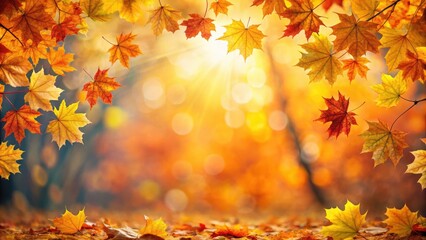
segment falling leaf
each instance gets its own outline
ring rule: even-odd
[[[191,38],[197,36],[199,32],[200,34],[201,32],[201,36],[207,40],[211,37],[211,31],[215,31],[215,25],[211,22],[213,22],[213,19],[201,17],[200,15],[196,14],[190,14],[188,15],[192,18],[187,20],[186,20],[181,23],[182,26],[186,26],[187,28],[185,32],[187,38]]]
[[[9,84],[14,87],[28,86],[29,84],[28,78],[26,76],[27,73],[32,67],[31,63],[27,60],[20,56],[18,56],[12,53],[5,54],[0,54],[0,80],[7,84]]]
[[[352,12],[359,18],[357,19],[362,19],[366,20],[374,15],[376,10],[379,5],[380,1],[378,0],[371,0],[367,1],[363,0],[350,0]]]
[[[81,209],[77,215],[72,214],[70,211],[66,210],[64,214],[60,217],[53,220],[53,224],[61,233],[68,234],[72,234],[76,233],[81,230],[82,227],[86,219],[86,214],[85,216],[84,208],[82,211]]]
[[[169,5],[163,5],[158,8],[152,11],[151,10],[151,15],[147,23],[151,23],[151,27],[154,34],[154,35],[158,36],[162,33],[165,28],[166,30],[174,33],[175,31],[179,29],[179,24],[176,22],[183,17],[181,17],[181,12],[178,11],[173,8]]]
[[[117,38],[117,44],[112,46],[108,51],[110,54],[109,60],[112,64],[116,62],[115,61],[119,60],[122,65],[127,68],[131,67],[130,66],[129,63],[129,59],[130,57],[134,57],[139,55],[143,53],[141,51],[138,46],[138,45],[132,43],[136,36],[131,33],[127,34],[120,34]]]
[[[321,110],[321,117],[315,120],[325,122],[332,122],[328,130],[329,137],[334,136],[338,137],[343,131],[347,136],[350,131],[351,125],[357,125],[356,119],[354,117],[356,114],[352,112],[348,112],[349,98],[347,100],[339,91],[339,99],[335,100],[333,97],[329,98],[324,98],[326,104],[328,108],[327,110]]]
[[[41,115],[38,111],[32,109],[27,105],[23,105],[20,109],[16,110],[12,110],[8,111],[2,119],[3,122],[5,122],[4,128],[6,137],[13,133],[16,140],[20,143],[25,136],[25,129],[29,130],[31,133],[40,134],[40,128],[41,124],[34,119]]]
[[[415,158],[413,162],[407,165],[407,169],[405,173],[419,174],[423,174],[422,175],[418,181],[418,183],[420,183],[422,187],[422,189],[426,189],[426,150],[416,150],[418,151],[414,151],[410,152],[414,155]]]
[[[250,234],[249,233],[247,226],[238,225],[234,225],[230,227],[226,225],[221,225],[223,226],[218,226],[214,232],[211,235],[212,238],[220,236],[228,238],[241,238],[246,237]]]
[[[357,74],[362,78],[366,78],[366,74],[369,69],[366,65],[369,61],[365,58],[363,57],[359,57],[355,59],[346,59],[342,60],[343,66],[343,70],[348,70],[348,71],[347,75],[350,81],[354,80]]]
[[[13,174],[20,173],[19,168],[20,165],[15,161],[17,161],[22,159],[21,154],[22,156],[23,151],[19,149],[15,149],[15,145],[9,145],[5,142],[1,142],[0,147],[0,177],[4,178],[5,179],[9,179],[9,177],[11,173]]]
[[[397,72],[399,73],[394,77],[386,74],[382,74],[382,83],[380,84],[373,85],[372,88],[379,95],[376,101],[378,106],[385,107],[389,108],[397,105],[402,95],[406,92],[407,88],[407,82],[402,76],[401,72]]]
[[[166,238],[168,234],[167,233],[166,231],[167,227],[166,223],[160,218],[155,220],[150,219],[149,217],[145,216],[146,223],[144,227],[142,227],[139,231],[140,236],[142,237],[145,235],[152,235],[163,238]]]
[[[83,91],[87,92],[86,98],[89,103],[91,108],[96,104],[98,98],[101,98],[103,102],[111,104],[113,95],[110,93],[121,85],[115,81],[115,78],[109,77],[107,75],[109,69],[102,70],[98,69],[94,77],[94,81],[87,83],[83,86]]]
[[[69,64],[73,61],[74,57],[75,56],[71,53],[65,53],[64,45],[56,50],[52,48],[50,48],[48,53],[47,55],[47,59],[51,66],[54,72],[59,75],[64,75],[66,71],[67,72],[70,72],[76,70],[74,67],[69,66]]]
[[[67,140],[71,143],[78,142],[83,143],[82,139],[83,133],[78,129],[85,126],[90,123],[90,122],[83,113],[75,113],[78,107],[78,103],[74,103],[68,106],[67,107],[64,99],[57,110],[55,107],[53,111],[57,119],[50,121],[45,132],[52,133],[52,141],[56,142],[60,149],[65,143]]]
[[[232,5],[234,5],[233,4],[226,0],[215,0],[217,1],[213,1],[210,6],[210,9],[214,9],[213,10],[216,16],[220,13],[227,15],[228,11],[228,7]]]
[[[413,81],[420,80],[418,81],[424,82],[426,73],[426,47],[417,47],[416,49],[416,53],[410,52],[412,51],[407,50],[406,57],[406,59],[400,62],[397,68],[402,70],[404,79],[410,79]]]
[[[351,238],[358,234],[358,232],[362,226],[365,222],[365,218],[367,213],[363,214],[360,213],[360,205],[355,205],[348,200],[343,210],[339,209],[338,207],[326,209],[326,218],[332,223],[330,226],[326,226],[321,229],[321,232],[323,235],[333,237],[333,239],[340,239]]]
[[[282,15],[286,8],[284,0],[253,0],[253,2],[252,6],[258,6],[262,4],[264,4],[262,9],[263,11],[263,16],[266,16],[270,14],[275,10],[276,13],[280,15],[281,13]]]
[[[302,57],[296,66],[304,68],[305,70],[310,69],[308,74],[311,82],[316,82],[326,78],[331,85],[336,81],[338,75],[342,75],[342,64],[335,55],[332,45],[326,36],[314,34],[314,42],[311,42],[301,45],[308,53],[302,53]]]
[[[245,59],[252,54],[254,48],[262,49],[261,41],[266,36],[258,29],[259,25],[253,25],[245,27],[241,20],[238,21],[234,20],[230,25],[225,26],[226,31],[222,37],[218,38],[218,40],[223,40],[228,42],[228,52],[230,52],[239,49],[241,54]]]
[[[52,100],[57,100],[63,90],[55,86],[56,77],[51,75],[45,75],[43,67],[40,71],[36,72],[35,71],[31,74],[30,81],[30,85],[28,91],[24,96],[24,100],[29,103],[31,109],[38,110],[39,108],[48,111],[52,111],[52,106],[50,102]]]
[[[390,228],[389,233],[394,233],[401,237],[409,236],[412,230],[412,226],[417,223],[417,212],[411,212],[409,208],[405,205],[402,209],[391,208],[387,208],[387,210],[385,214],[388,218],[384,221]]]
[[[375,35],[376,34],[377,24],[371,22],[363,21],[357,21],[353,15],[349,16],[345,14],[338,14],[340,22],[332,27],[333,33],[336,37],[334,41],[334,45],[337,51],[346,50],[344,49],[348,48],[348,53],[352,55],[355,59],[363,55],[368,51],[375,53],[378,53],[378,47],[380,46],[380,42]]]
[[[110,15],[105,12],[104,7],[104,2],[101,0],[80,0],[80,5],[84,13],[86,13],[88,17],[95,21],[106,21],[110,19]]]
[[[294,36],[303,30],[305,30],[305,35],[308,40],[313,32],[318,33],[320,25],[324,25],[317,14],[312,11],[316,8],[310,0],[289,0],[291,3],[291,7],[286,9],[283,13],[279,14],[283,17],[290,19],[290,23],[287,27],[284,33],[283,37],[288,36]]]
[[[57,42],[63,41],[64,40],[66,36],[73,35],[77,34],[79,32],[79,28],[77,27],[81,22],[79,18],[76,18],[72,16],[68,16],[61,22],[53,26],[51,34],[52,38],[55,38]]]
[[[362,153],[369,152],[373,152],[374,166],[377,166],[383,163],[389,159],[396,165],[399,161],[403,155],[403,149],[408,146],[404,140],[406,133],[399,131],[389,129],[387,125],[381,121],[377,122],[371,122],[367,121],[370,128],[360,135],[360,136],[364,138],[365,142],[363,146]]]
[[[322,7],[325,8],[323,9],[327,11],[331,8],[332,4],[333,6],[334,4],[342,7],[343,5],[343,0],[325,0],[323,4],[322,3]]]

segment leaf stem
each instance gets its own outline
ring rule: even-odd
[[[8,101],[12,108],[16,111],[16,107],[15,106],[10,100],[7,96],[4,96],[4,98]]]
[[[159,3],[162,8],[163,6],[161,0],[159,0]]]
[[[249,22],[250,24],[251,17],[249,17],[247,22],[246,29],[249,27]]]
[[[0,95],[8,95],[22,93],[26,93],[29,91],[27,90],[23,90],[19,91],[15,91],[5,92],[0,92]]]
[[[110,42],[110,41],[103,36],[102,37],[104,40],[112,45],[117,45]]]
[[[366,20],[367,21],[369,21],[373,19],[384,12],[386,10],[391,7],[394,7],[397,3],[401,1],[402,0],[395,0],[395,1],[381,10]]]
[[[363,106],[366,102],[365,101],[357,107],[349,111],[352,112],[358,109]]]
[[[94,81],[93,77],[83,68],[83,71]]]
[[[207,13],[209,4],[208,5],[208,0],[206,0],[206,6],[204,16],[205,19]]]
[[[0,27],[1,27],[11,34],[17,41],[18,39],[19,44],[20,43],[23,47],[24,45],[18,37],[8,28],[4,26],[4,25],[0,23]],[[3,39],[4,34],[2,37]]]
[[[319,7],[321,5],[325,2],[327,1],[325,0],[323,0],[323,1],[313,8],[312,11]]]
[[[404,111],[395,119],[390,128],[390,132],[391,131],[394,125],[397,121],[400,118],[406,113],[420,102],[426,101],[426,98],[422,99],[413,101],[409,101],[413,103],[411,106]]]

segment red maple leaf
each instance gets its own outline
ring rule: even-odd
[[[196,14],[188,14],[191,18],[182,22],[181,24],[182,26],[186,26],[187,28],[185,32],[187,38],[195,37],[196,36],[201,32],[201,36],[207,40],[211,37],[211,31],[215,31],[215,25],[211,22],[213,22],[213,19],[202,17],[200,15]]]

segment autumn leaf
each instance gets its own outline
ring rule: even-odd
[[[22,156],[23,151],[19,149],[15,149],[15,145],[9,145],[5,142],[1,142],[0,147],[0,177],[4,178],[5,179],[9,179],[9,177],[11,173],[13,174],[20,173],[19,169],[19,165],[16,161],[20,160],[22,159],[21,154]]]
[[[147,23],[151,23],[151,27],[153,32],[155,36],[159,36],[163,31],[165,29],[168,31],[175,33],[174,32],[179,29],[179,24],[176,22],[183,17],[181,17],[181,12],[178,11],[173,8],[169,5],[166,4],[161,6],[155,10],[151,11],[151,15]]]
[[[399,161],[403,155],[403,149],[408,146],[404,140],[406,133],[399,131],[389,129],[387,125],[381,121],[377,122],[371,122],[367,121],[370,128],[360,135],[360,136],[364,138],[365,142],[363,146],[362,153],[369,152],[373,152],[374,166],[380,165],[389,159],[396,165]]]
[[[346,59],[342,60],[343,66],[343,70],[348,70],[348,71],[347,75],[350,81],[354,80],[357,74],[362,78],[366,78],[366,74],[369,69],[366,65],[369,61],[365,58],[363,57],[359,57],[355,59]]]
[[[109,14],[110,14],[117,11],[119,12],[120,18],[124,19],[129,22],[134,23],[141,19],[145,11],[144,11],[143,7],[146,7],[150,5],[152,1],[150,0],[103,0],[103,7],[104,13]]]
[[[43,68],[38,72],[33,72],[30,78],[30,85],[27,93],[25,94],[24,99],[27,103],[28,102],[31,109],[38,110],[39,108],[48,111],[52,111],[52,106],[50,102],[52,100],[58,100],[59,96],[63,90],[55,86],[56,77],[51,75],[44,75],[44,70]]]
[[[335,55],[332,45],[326,36],[314,34],[314,42],[311,42],[301,45],[308,53],[302,53],[302,57],[296,66],[302,67],[306,70],[308,69],[310,70],[308,74],[311,82],[316,82],[326,78],[331,85],[336,81],[338,75],[342,75],[342,64]]]
[[[20,0],[4,0],[0,1],[0,14],[4,14],[8,16],[10,18],[13,12],[13,10],[18,9],[22,6],[22,4]]]
[[[57,74],[63,76],[66,72],[70,72],[76,70],[74,67],[68,65],[74,60],[74,55],[71,53],[65,53],[64,45],[56,50],[52,48],[49,49],[49,51],[47,55],[47,59],[51,66],[53,71]]]
[[[28,86],[29,84],[28,78],[26,76],[27,73],[32,67],[31,63],[27,60],[20,56],[18,56],[12,53],[5,54],[0,54],[0,78],[3,82],[12,86],[17,87]]]
[[[222,225],[224,226],[218,226],[214,232],[211,235],[212,238],[220,236],[228,238],[241,238],[246,237],[250,234],[249,233],[247,226],[238,225],[234,225],[230,227],[226,225]]]
[[[348,53],[352,55],[355,59],[363,55],[368,51],[375,53],[378,53],[378,47],[380,46],[380,42],[375,35],[377,27],[377,24],[371,22],[363,21],[357,21],[353,15],[349,16],[345,14],[338,14],[340,21],[339,23],[331,27],[333,30],[333,34],[337,37],[334,41],[334,45],[337,51],[346,50],[344,49],[348,48]]]
[[[1,43],[0,44],[0,55],[7,54],[5,53],[10,53],[11,51]]]
[[[109,77],[107,75],[109,69],[101,70],[98,68],[93,81],[86,83],[83,87],[83,91],[87,91],[86,99],[89,103],[91,108],[96,104],[98,98],[101,98],[103,102],[111,104],[112,100],[112,96],[111,92],[121,86],[115,80],[115,78]]]
[[[359,18],[357,19],[362,19],[366,20],[374,15],[377,8],[379,6],[380,0],[371,0],[367,1],[363,0],[350,0],[352,12]]]
[[[138,46],[138,45],[132,43],[136,36],[136,35],[135,35],[131,33],[127,34],[120,34],[117,38],[117,44],[112,46],[108,51],[110,54],[109,60],[112,64],[116,62],[115,61],[119,60],[122,65],[127,68],[131,67],[130,66],[129,63],[129,59],[130,57],[134,57],[139,55],[143,53],[141,51]]]
[[[5,86],[1,84],[0,85],[0,111],[2,108],[3,99],[3,95],[5,88]]]
[[[259,25],[253,25],[245,27],[241,20],[238,21],[234,20],[230,25],[225,26],[226,31],[222,37],[218,38],[218,40],[223,40],[228,42],[228,52],[230,52],[238,49],[245,60],[250,56],[255,48],[262,49],[261,41],[266,36],[258,29]]]
[[[266,16],[270,14],[275,10],[276,13],[280,15],[281,14],[283,14],[286,8],[285,1],[283,0],[253,0],[253,2],[252,6],[258,6],[262,4],[264,4],[262,9],[263,11],[263,16]]]
[[[391,208],[387,208],[387,210],[385,214],[388,218],[384,221],[390,228],[389,233],[394,233],[401,237],[409,236],[412,230],[412,226],[417,223],[417,212],[411,212],[409,208],[405,205],[402,209]]]
[[[145,216],[146,223],[144,227],[142,227],[139,231],[140,236],[142,237],[145,235],[152,235],[160,237],[164,239],[166,238],[168,234],[167,233],[166,231],[167,227],[166,223],[160,218],[155,220],[150,219],[149,217]]]
[[[41,115],[38,111],[33,110],[27,105],[23,105],[20,109],[16,110],[12,110],[8,111],[2,119],[3,122],[5,122],[4,128],[6,137],[13,133],[16,140],[20,143],[25,136],[25,129],[29,130],[31,133],[40,134],[40,128],[41,124],[34,119]]]
[[[308,40],[313,32],[318,33],[320,25],[324,25],[317,14],[312,11],[316,8],[310,0],[289,0],[291,3],[291,7],[287,8],[285,11],[280,14],[280,16],[291,19],[289,24],[288,24],[286,29],[285,29],[283,37],[289,36],[293,36],[293,37],[303,30],[305,31],[305,35]]]
[[[39,61],[39,59],[46,59],[47,57],[48,49],[57,45],[55,39],[52,39],[51,36],[50,32],[45,31],[47,32],[43,33],[42,34],[43,40],[37,44],[34,43],[31,39],[27,41],[24,45],[20,47],[21,49],[20,51],[25,59],[31,58],[32,62],[36,65]]]
[[[82,227],[86,219],[86,214],[85,216],[84,208],[82,211],[81,209],[77,215],[72,214],[70,211],[66,210],[64,214],[60,217],[53,220],[53,224],[61,233],[68,234],[72,234],[76,233],[81,230]]]
[[[52,133],[52,141],[56,142],[60,149],[65,143],[67,140],[71,143],[78,142],[83,143],[82,139],[83,133],[78,129],[85,126],[90,123],[90,122],[83,113],[75,113],[78,107],[78,103],[74,103],[68,106],[67,107],[64,99],[57,110],[55,107],[53,111],[57,119],[50,121],[45,132]]]
[[[331,7],[334,3],[335,4],[342,7],[343,5],[343,0],[325,0],[323,4],[322,3],[322,7],[323,7],[325,11],[328,11]]]
[[[211,31],[216,31],[215,26],[213,23],[213,19],[202,17],[200,15],[196,14],[188,14],[191,18],[182,22],[181,24],[182,26],[186,26],[187,28],[185,32],[187,38],[191,38],[197,36],[199,32],[200,34],[201,32],[201,36],[207,40],[211,37]]]
[[[80,0],[80,5],[84,13],[86,13],[88,17],[95,21],[104,21],[102,22],[109,20],[111,16],[105,12],[104,7],[104,2],[101,0]]]
[[[331,226],[326,226],[321,229],[321,232],[323,235],[333,237],[333,239],[342,239],[354,237],[358,232],[362,226],[365,222],[366,214],[368,213],[362,214],[360,212],[360,205],[355,205],[348,200],[343,210],[339,209],[338,207],[326,209],[326,218],[331,222]]]
[[[402,70],[403,74],[402,75],[404,79],[410,79],[413,81],[420,80],[418,81],[424,82],[426,73],[426,47],[417,47],[416,49],[416,53],[410,52],[412,51],[407,50],[406,57],[406,59],[402,60],[397,67],[397,68]]]
[[[57,43],[64,40],[66,36],[78,34],[79,30],[80,29],[76,26],[81,23],[81,20],[72,16],[68,16],[61,22],[53,26],[51,33],[52,38],[55,38]]]
[[[333,97],[329,98],[324,98],[326,104],[328,108],[327,110],[321,110],[320,118],[316,119],[316,121],[321,121],[325,123],[328,122],[332,122],[328,130],[329,137],[334,136],[338,137],[343,131],[347,136],[350,131],[351,125],[357,125],[356,119],[354,117],[356,114],[352,112],[348,112],[349,98],[347,100],[339,91],[339,99],[335,100]]]
[[[410,152],[414,155],[415,158],[413,162],[407,165],[407,171],[406,169],[405,173],[419,174],[423,174],[422,175],[418,181],[418,183],[420,183],[422,187],[422,189],[426,189],[426,150],[416,150],[418,151],[414,151]],[[423,142],[426,143],[426,141]]]
[[[210,9],[214,9],[213,10],[216,16],[220,13],[227,15],[228,11],[228,7],[232,5],[233,4],[226,0],[216,0],[211,2]]]
[[[380,84],[373,85],[372,88],[379,95],[376,101],[378,106],[385,107],[389,108],[397,105],[401,97],[407,90],[407,82],[402,76],[401,72],[397,72],[399,73],[394,77],[386,74],[382,74],[382,83]]]

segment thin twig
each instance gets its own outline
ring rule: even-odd
[[[23,47],[24,45],[20,40],[10,29],[6,27],[2,24],[0,22],[0,27],[1,27],[11,34],[17,41],[18,39],[18,41]],[[3,39],[3,36],[2,37]]]
[[[373,19],[382,13],[389,8],[394,6],[395,5],[402,0],[397,0],[395,1],[383,9],[381,10],[377,13],[372,16],[365,21],[369,21]]]
[[[209,4],[208,5],[208,0],[206,0],[206,6],[204,16],[205,19],[207,13]]]

